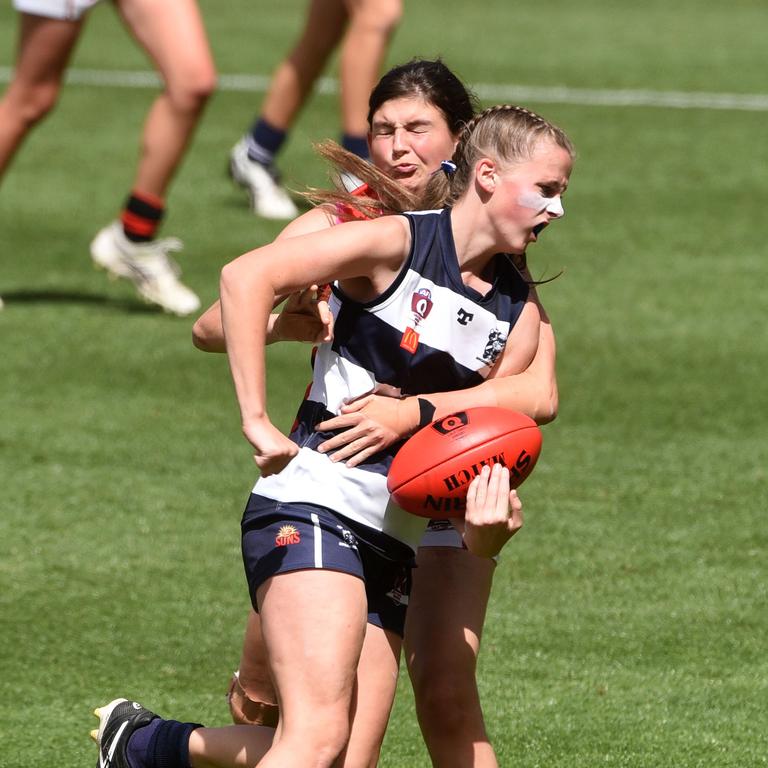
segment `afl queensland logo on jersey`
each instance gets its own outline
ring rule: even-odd
[[[413,315],[415,325],[419,325],[429,314],[433,306],[431,295],[431,291],[427,288],[421,288],[412,295],[411,302],[411,308]]]
[[[433,304],[431,291],[425,287],[414,292],[411,298],[411,324],[405,328],[401,341],[400,346],[413,354],[416,350],[418,346],[419,335],[416,329],[424,319],[425,320],[432,310]]]

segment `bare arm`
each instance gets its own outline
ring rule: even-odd
[[[318,295],[318,285],[312,285],[302,291],[291,294],[280,311],[271,313],[268,319],[266,334],[266,345],[284,341],[308,342],[316,344],[331,340],[333,333],[333,318],[327,301]],[[222,353],[226,352],[226,344],[222,325],[220,300],[217,300],[198,320],[193,328],[193,345],[202,351]]]
[[[333,229],[293,238],[284,239],[244,254],[223,268],[220,286],[223,326],[230,366],[240,409],[244,434],[254,447],[257,463],[265,474],[280,471],[296,453],[296,446],[270,424],[266,407],[266,376],[264,354],[268,318],[276,297],[294,292],[311,283],[322,284],[334,278],[345,280],[357,278],[368,283],[372,294],[379,293],[389,285],[396,275],[410,247],[410,229],[404,217],[393,216],[371,221],[346,223]]]
[[[203,351],[221,353],[226,352],[226,344],[223,331],[220,300],[216,300],[198,319],[192,328],[193,345]],[[311,210],[289,223],[277,237],[276,241],[291,237],[295,237],[330,228],[334,222],[332,214],[327,207],[319,207]],[[266,343],[269,344],[284,340],[280,332],[280,327],[274,328],[280,314],[272,313],[268,321]],[[285,297],[278,297],[277,304]]]

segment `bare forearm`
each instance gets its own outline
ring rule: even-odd
[[[230,367],[240,409],[243,424],[263,417],[266,411],[266,376],[264,356],[268,319],[275,293],[265,281],[253,279],[236,266],[228,265],[222,271],[220,286],[222,325]]]
[[[218,300],[197,319],[192,329],[193,345],[198,349],[208,352],[227,352],[222,323],[220,302]]]
[[[540,424],[548,423],[555,418],[557,411],[557,390],[543,390],[540,381],[527,373],[488,380],[477,386],[469,389],[407,397],[403,402],[404,423],[410,426],[412,431],[421,426],[426,414],[430,413],[433,421],[462,410],[474,407],[497,407],[519,411],[528,415]],[[433,413],[428,405],[419,407],[418,399],[424,400],[434,408]]]
[[[196,348],[209,353],[225,353],[227,349],[222,320],[220,303],[218,299],[196,322],[193,327],[193,344]],[[266,331],[266,344],[269,345],[284,340],[276,330],[275,326],[279,313],[271,313],[268,319]]]

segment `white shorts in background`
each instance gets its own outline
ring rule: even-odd
[[[48,18],[64,20],[79,20],[84,13],[100,0],[14,0],[13,5],[16,11]]]

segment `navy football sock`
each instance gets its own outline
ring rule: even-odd
[[[146,755],[149,743],[156,730],[163,721],[161,718],[157,717],[145,726],[136,730],[130,737],[126,749],[126,755],[131,768],[143,768],[146,764]]]
[[[127,746],[127,756],[131,768],[191,768],[189,760],[189,738],[192,731],[203,726],[195,723],[184,723],[173,720],[156,719],[146,726],[136,731],[131,737]]]
[[[271,125],[260,117],[252,127],[247,137],[248,158],[265,166],[271,166],[277,154],[287,137],[287,132]]]

